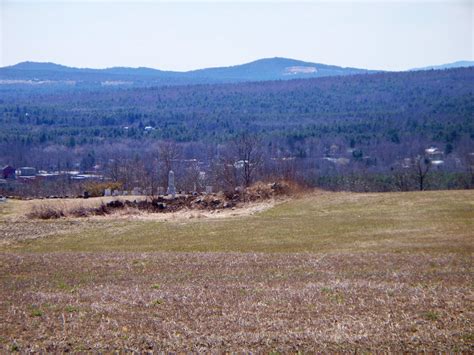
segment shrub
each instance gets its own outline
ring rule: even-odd
[[[28,218],[45,219],[43,220],[53,219],[57,219],[61,217],[64,217],[65,215],[63,211],[60,207],[54,207],[50,205],[43,204],[41,205],[37,205],[33,206],[31,210],[27,215]]]
[[[86,217],[90,216],[91,212],[91,209],[83,206],[79,206],[79,207],[72,208],[72,209],[68,211],[68,214],[75,217]]]

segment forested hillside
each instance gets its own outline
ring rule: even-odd
[[[206,140],[223,141],[243,131],[255,132],[263,136],[308,137],[334,136],[360,141],[374,138],[386,139],[397,143],[414,136],[441,142],[452,142],[464,135],[473,136],[474,88],[474,68],[441,71],[375,74],[315,79],[237,84],[182,86],[140,89],[106,89],[91,91],[68,90],[57,93],[46,91],[39,87],[21,88],[1,87],[0,111],[1,141],[15,142],[19,141],[28,144],[48,143],[70,144],[73,137],[75,144],[98,143],[108,139],[132,138],[171,139],[184,142]],[[145,130],[148,125],[154,129]]]
[[[183,159],[197,159],[209,165],[229,146],[228,142],[244,133],[258,137],[260,150],[268,161],[279,159],[294,159],[304,165],[297,172],[312,171],[303,174],[312,181],[321,173],[390,172],[405,159],[416,157],[432,146],[441,154],[439,167],[448,171],[467,171],[472,168],[468,160],[473,150],[474,128],[474,67],[448,70],[371,74],[296,80],[227,84],[176,86],[150,88],[77,90],[73,88],[57,91],[40,86],[0,86],[0,162],[18,165],[25,164],[41,167],[80,165],[86,169],[100,162],[104,165],[110,158],[119,156],[147,160],[164,140],[178,142]]]

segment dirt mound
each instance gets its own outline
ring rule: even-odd
[[[280,182],[276,182],[268,183],[258,182],[249,187],[244,190],[244,197],[249,201],[256,201],[283,196],[287,196],[292,194],[295,190],[295,186],[293,186],[289,183],[285,181]]]
[[[235,208],[244,203],[251,202],[259,202],[285,196],[292,195],[296,190],[296,186],[284,181],[268,183],[258,182],[247,188],[243,189],[237,189],[232,192],[221,192],[213,194],[191,195],[179,195],[174,198],[163,196],[156,197],[151,199],[135,200],[113,200],[106,203],[102,202],[99,206],[88,207],[82,206],[76,206],[71,208],[67,208],[62,205],[47,205],[47,204],[35,206],[26,216],[33,219],[55,219],[63,217],[77,217],[100,216],[108,215],[120,210],[139,211],[153,213],[165,213],[176,212],[182,210],[202,210],[211,211]]]

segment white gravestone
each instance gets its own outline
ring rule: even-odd
[[[172,195],[173,199],[174,198],[176,194],[176,190],[174,182],[174,173],[171,169],[169,172],[168,179],[168,184],[167,195]]]

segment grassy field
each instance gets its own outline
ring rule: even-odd
[[[0,207],[0,351],[21,350],[66,351],[127,349],[133,350],[298,352],[303,351],[474,351],[474,263],[474,191],[434,191],[429,192],[366,194],[316,192],[284,202],[264,211],[246,216],[217,218],[182,218],[170,216],[168,221],[119,216],[88,219],[30,220],[23,217],[32,202],[15,201]]]
[[[11,236],[3,236],[5,251],[38,252],[78,251],[83,252],[121,251],[148,252],[158,251],[201,252],[363,252],[371,251],[386,252],[414,252],[419,251],[472,253],[474,249],[473,231],[474,227],[474,191],[441,191],[375,194],[331,193],[314,193],[302,198],[285,202],[263,212],[246,217],[177,219],[169,222],[128,218],[67,219],[51,221],[34,221],[22,219],[7,223],[11,231],[5,230]],[[25,212],[24,208],[15,205],[3,219]],[[19,238],[23,242],[13,242]],[[27,202],[15,202],[20,205]]]

